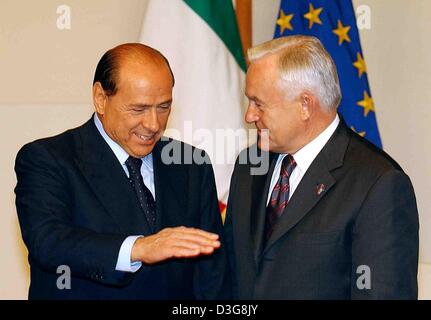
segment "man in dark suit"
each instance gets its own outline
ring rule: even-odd
[[[212,167],[206,154],[178,141],[162,138],[171,108],[174,78],[167,60],[157,51],[141,44],[124,44],[110,50],[99,61],[94,78],[93,97],[96,112],[90,120],[79,128],[73,129],[54,137],[38,140],[23,147],[18,153],[15,167],[17,175],[16,203],[23,239],[28,249],[31,274],[29,298],[34,299],[210,299],[230,297],[230,287],[219,211]],[[188,153],[199,154],[207,161],[200,165],[183,161]]]
[[[351,131],[336,112],[341,96],[335,64],[318,39],[304,36],[292,36],[271,41],[249,50],[250,65],[247,72],[246,91],[249,103],[245,118],[248,123],[254,123],[258,130],[258,144],[240,154],[232,176],[225,228],[229,259],[232,268],[234,297],[243,299],[417,299],[418,229],[418,214],[413,187],[408,177],[391,157]],[[267,163],[269,170],[263,175],[253,175],[253,170]],[[255,154],[257,147],[263,162],[259,164],[250,156]]]

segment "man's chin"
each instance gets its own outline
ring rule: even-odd
[[[262,141],[261,137],[260,139],[259,137],[257,143],[258,148],[262,150],[262,151],[269,152],[270,150],[270,146],[268,141]]]
[[[144,145],[146,146],[140,145],[136,147],[131,150],[133,154],[132,156],[139,158],[142,158],[146,156],[152,152],[154,148],[155,144],[154,142],[153,144],[149,145]]]

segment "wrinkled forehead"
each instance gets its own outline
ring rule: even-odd
[[[118,70],[118,77],[117,79],[119,87],[123,83],[129,81],[144,80],[142,81],[158,82],[162,85],[165,85],[166,81],[172,88],[173,84],[173,79],[169,68],[163,58],[157,57],[135,58],[129,56],[119,61]]]

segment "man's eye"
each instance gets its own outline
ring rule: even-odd
[[[167,110],[172,106],[169,104],[166,104],[158,106],[159,109],[163,110]]]
[[[140,113],[145,111],[149,108],[145,107],[135,107],[137,108],[132,108],[131,110],[136,113]]]

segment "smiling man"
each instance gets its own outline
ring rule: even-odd
[[[67,131],[57,136],[43,139],[25,145],[18,153],[15,168],[17,176],[16,203],[23,239],[28,249],[31,269],[30,299],[200,299],[229,298],[230,294],[221,222],[212,167],[207,160],[204,164],[168,164],[162,157],[162,149],[169,144],[178,145],[183,152],[195,152],[194,148],[178,141],[162,139],[171,109],[174,78],[168,62],[160,52],[141,44],[123,44],[105,53],[97,65],[93,86],[93,100],[96,112],[90,120],[81,127]],[[59,286],[57,270],[70,270],[70,287]]]
[[[418,233],[418,215],[414,191],[409,178],[390,156],[350,130],[336,111],[341,98],[337,71],[333,60],[317,38],[305,36],[291,36],[272,40],[249,50],[250,63],[246,78],[246,94],[250,102],[244,119],[256,125],[259,135],[257,147],[270,159],[269,170],[263,175],[251,175],[254,164],[240,161],[246,157],[240,155],[232,176],[225,228],[229,259],[232,268],[234,297],[244,299],[417,299]]]

